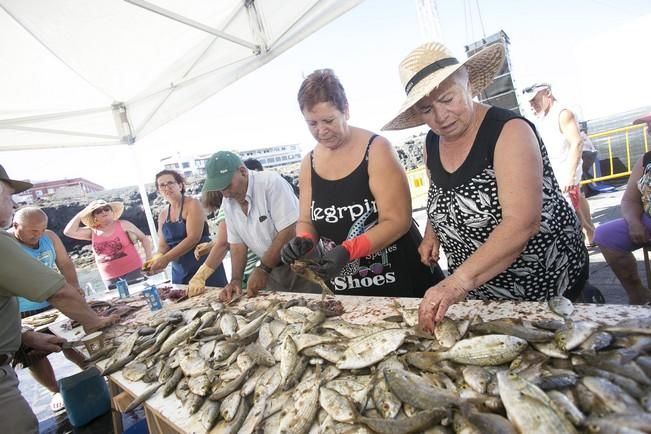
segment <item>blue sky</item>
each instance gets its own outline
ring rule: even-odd
[[[124,148],[6,152],[0,156],[2,162],[12,175],[39,180],[82,176],[109,188],[136,183],[141,173],[149,183],[161,157],[179,151],[184,154],[213,152],[222,149],[242,149],[287,143],[300,143],[305,153],[314,145],[296,104],[296,93],[304,76],[315,69],[327,67],[334,69],[346,89],[351,111],[351,124],[377,131],[397,110],[404,95],[398,78],[397,65],[408,52],[427,38],[419,30],[415,0],[366,0],[362,4],[279,57],[143,139],[136,148],[141,161],[141,170],[134,167],[130,151]],[[642,40],[621,41],[627,27],[645,17],[651,17],[651,0],[574,0],[570,1],[548,0],[544,2],[529,0],[479,0],[485,32],[489,35],[503,29],[510,38],[514,79],[521,85],[540,80],[551,81],[557,94],[585,117],[597,116],[622,107],[632,108],[651,103],[649,85],[628,80],[605,80],[602,76],[611,77],[619,48],[626,47],[638,70],[651,70],[646,42],[651,39],[651,26],[647,26]],[[444,41],[459,58],[464,58],[464,44],[483,37],[475,1],[438,0],[438,11]],[[404,133],[391,133],[386,136],[396,144],[406,136],[420,131],[415,129]],[[465,12],[471,4],[473,27],[469,27]],[[85,161],[71,169],[70,161]],[[590,41],[598,41],[597,48]]]

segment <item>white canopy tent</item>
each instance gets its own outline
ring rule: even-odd
[[[0,151],[72,147],[134,145],[147,134],[189,110],[248,73],[263,65],[361,2],[356,0],[158,0],[154,3],[144,0],[0,0]],[[143,181],[140,191],[152,234],[155,238],[154,225]]]

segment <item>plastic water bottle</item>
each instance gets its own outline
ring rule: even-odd
[[[125,279],[121,278],[117,280],[116,285],[116,286],[118,290],[119,298],[126,298],[130,296],[127,282]]]
[[[96,292],[91,282],[87,282],[85,289],[86,296],[90,296],[94,294],[96,294]]]

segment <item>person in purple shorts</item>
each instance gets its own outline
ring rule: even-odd
[[[600,225],[595,232],[594,241],[600,248],[606,260],[628,294],[630,304],[647,304],[651,302],[651,291],[642,284],[633,251],[651,243],[651,151],[646,153],[636,163],[629,178],[621,203],[621,212],[623,217]],[[645,123],[650,127],[646,130],[651,132],[651,114],[635,121],[634,124]]]

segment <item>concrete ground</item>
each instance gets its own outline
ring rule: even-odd
[[[47,390],[35,382],[26,369],[19,369],[18,373],[21,391],[30,403],[41,424],[41,433],[62,433],[73,432],[64,413],[57,417],[49,410],[50,395]],[[590,283],[599,288],[603,293],[607,303],[618,304],[627,304],[628,300],[626,294],[599,251],[595,249],[590,252]],[[620,217],[620,202],[623,191],[623,186],[611,193],[603,193],[589,198],[593,220],[596,225]],[[49,358],[55,370],[58,379],[79,372],[79,368],[60,354],[51,354]],[[112,432],[110,413],[108,417],[100,418],[91,425],[83,430],[75,430],[75,432],[90,432],[95,433]],[[646,276],[641,250],[635,252],[637,259],[641,277],[646,281]],[[426,217],[425,210],[414,212],[414,217],[423,231]],[[131,420],[125,420],[126,426],[135,422],[135,418],[131,416]],[[442,259],[440,263],[443,268],[447,267],[446,259]],[[225,263],[226,270],[230,271],[229,263]]]

